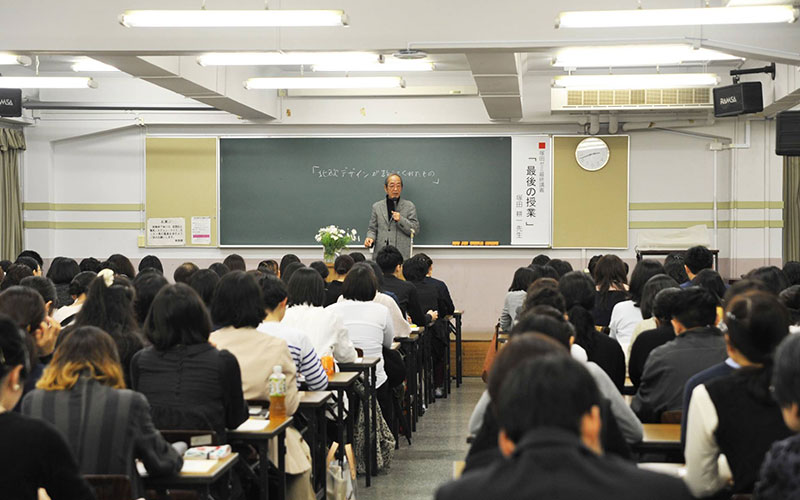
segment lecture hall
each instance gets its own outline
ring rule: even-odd
[[[0,2],[0,498],[31,500],[255,500],[800,499],[800,0],[421,1],[394,3],[360,0],[28,0]]]

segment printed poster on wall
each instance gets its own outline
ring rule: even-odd
[[[181,217],[173,218],[149,218],[147,221],[147,242],[148,246],[185,246],[186,242],[185,233],[185,219]]]
[[[211,216],[193,216],[191,219],[191,244],[196,245],[207,245],[211,244]]]
[[[551,140],[550,136],[512,136],[511,210],[511,244],[544,247],[551,247],[551,205],[552,179]]]

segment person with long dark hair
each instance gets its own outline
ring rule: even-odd
[[[78,263],[73,259],[65,257],[55,257],[51,263],[46,276],[52,281],[55,286],[57,294],[57,299],[55,305],[56,308],[61,308],[73,303],[73,299],[69,292],[69,286],[73,278],[81,272]]]
[[[519,310],[524,302],[528,288],[533,282],[542,275],[530,267],[520,267],[515,272],[511,284],[505,297],[502,311],[499,320],[500,329],[506,332],[510,331]]]
[[[618,303],[614,306],[609,323],[610,336],[618,341],[622,347],[624,354],[628,355],[633,333],[636,327],[643,319],[640,307],[645,284],[655,275],[664,273],[663,265],[659,262],[654,260],[645,259],[638,262],[631,275],[630,288],[629,286],[630,299]]]
[[[613,254],[608,254],[601,257],[597,262],[594,269],[593,275],[598,293],[593,313],[595,325],[605,327],[609,325],[611,314],[616,304],[629,298],[628,289],[627,270],[624,262],[617,256]]]

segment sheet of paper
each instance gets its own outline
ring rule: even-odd
[[[191,244],[200,244],[207,245],[211,244],[211,216],[195,216],[191,218]]]
[[[267,428],[269,424],[269,420],[258,419],[254,419],[250,418],[239,426],[236,430],[238,431],[249,432],[261,431]]]
[[[180,473],[206,473],[210,471],[218,462],[217,460],[204,460],[184,460],[182,468]]]
[[[185,219],[181,217],[173,218],[151,218],[147,220],[147,244],[150,246],[185,246],[186,242],[185,233]]]

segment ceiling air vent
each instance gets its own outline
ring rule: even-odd
[[[595,110],[635,110],[648,111],[667,110],[671,112],[682,110],[694,111],[713,108],[711,89],[704,87],[692,88],[636,89],[619,89],[615,90],[599,89],[573,90],[561,88],[551,88],[551,112],[565,112]]]

